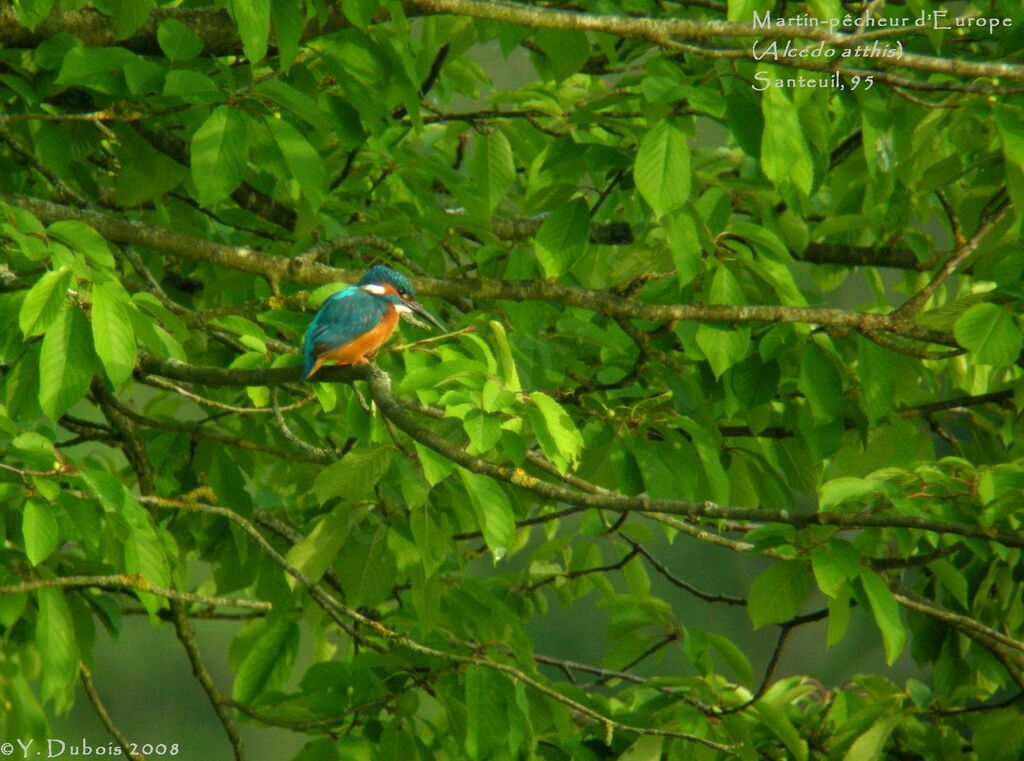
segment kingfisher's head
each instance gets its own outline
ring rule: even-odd
[[[393,304],[400,314],[409,314],[414,313],[422,317],[441,330],[445,330],[444,325],[416,301],[413,286],[403,274],[383,264],[378,264],[371,267],[356,284],[363,291]]]

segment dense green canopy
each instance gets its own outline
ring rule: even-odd
[[[42,738],[76,698],[92,702],[126,752],[138,757],[93,683],[95,643],[143,612],[166,640],[160,658],[187,660],[208,701],[190,710],[217,716],[224,759],[270,759],[242,735],[261,725],[302,737],[296,760],[369,759],[1020,759],[1024,753],[1022,346],[1024,155],[1024,16],[1018,1],[935,3],[599,0],[537,6],[469,0],[231,0],[164,5],[154,0],[20,0],[0,12],[0,738]],[[373,365],[325,369],[303,384],[296,352],[313,309],[377,260],[408,273],[419,297],[452,328],[443,336],[406,324]],[[195,634],[212,625],[231,635],[229,683]]]

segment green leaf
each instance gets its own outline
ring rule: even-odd
[[[515,540],[516,532],[515,519],[512,507],[507,496],[498,484],[490,478],[476,474],[456,466],[457,471],[468,494],[485,541],[496,562],[504,557]]]
[[[115,22],[115,40],[121,40],[130,36],[143,27],[148,20],[151,12],[156,7],[154,0],[109,0],[109,7]]]
[[[522,389],[511,347],[504,326],[499,322],[493,320],[488,323],[495,337],[495,348],[502,381],[506,390],[518,393]]]
[[[697,221],[692,213],[687,209],[682,209],[667,216],[664,221],[664,226],[666,237],[672,256],[680,286],[685,286],[692,282],[701,269],[702,257],[702,249],[697,229]]]
[[[475,138],[474,150],[469,162],[468,170],[474,181],[477,201],[483,205],[483,218],[489,219],[490,215],[501,202],[515,178],[515,170],[510,143],[505,135],[499,129],[490,133],[479,135]]]
[[[89,225],[76,220],[62,220],[49,225],[46,231],[48,235],[83,253],[94,263],[100,266],[109,268],[114,266],[114,259],[107,241]]]
[[[946,590],[958,603],[964,610],[969,610],[969,603],[968,599],[969,589],[967,579],[951,562],[945,559],[940,559],[928,564],[928,568],[935,576]]]
[[[465,701],[468,708],[465,743],[467,757],[475,761],[503,757],[501,750],[506,750],[510,731],[510,708],[507,696],[510,684],[502,674],[483,666],[469,665],[465,671]]]
[[[1024,111],[1008,104],[994,104],[991,109],[999,133],[1006,164],[1007,185],[1014,205],[1018,208],[1024,203]]]
[[[237,25],[245,55],[252,64],[257,64],[266,56],[270,27],[270,0],[231,0],[229,7],[230,12]]]
[[[861,393],[869,423],[873,425],[886,416],[893,409],[894,403],[893,397],[895,385],[893,353],[865,338],[861,338],[858,342],[856,377],[861,386]]]
[[[902,718],[899,714],[894,716],[885,716],[876,722],[856,739],[843,757],[843,761],[878,761],[882,756],[887,739]]]
[[[231,107],[222,105],[217,107],[210,116],[194,133],[191,143],[191,168],[192,178],[198,191],[200,203],[206,206],[215,204],[227,197],[239,186],[245,174],[248,158],[249,138],[245,123],[241,115]]]
[[[972,740],[973,748],[978,758],[987,761],[1019,761],[1024,750],[1024,714],[1019,707],[1009,707],[982,715],[973,727]]]
[[[781,708],[763,700],[757,702],[752,709],[761,717],[765,724],[788,749],[796,761],[807,761],[809,752],[808,744],[801,736],[787,715]]]
[[[295,60],[303,26],[303,19],[300,5],[292,0],[271,0],[270,12],[278,54],[278,60],[282,70],[287,73]]]
[[[556,401],[542,392],[533,392],[528,396],[534,405],[527,408],[527,413],[544,454],[564,473],[574,467],[577,462],[583,446],[583,438],[570,417]]]
[[[1022,345],[1022,333],[1015,319],[1002,307],[989,303],[982,303],[972,307],[957,320],[954,326],[954,334],[959,344],[972,353],[973,359],[979,363],[1000,367],[1013,364],[1020,354]]]
[[[881,577],[873,571],[865,568],[861,570],[861,583],[882,636],[887,662],[890,666],[900,655],[906,643],[907,635],[900,617],[899,608],[889,588]]]
[[[22,303],[19,314],[19,325],[25,338],[41,334],[47,330],[57,317],[66,301],[67,291],[72,283],[72,273],[64,268],[44,273],[28,292]]]
[[[414,441],[414,446],[425,478],[429,484],[433,486],[443,481],[453,472],[455,465],[449,460],[433,450]]]
[[[767,178],[777,185],[792,183],[803,195],[809,195],[813,186],[814,174],[813,160],[800,122],[797,107],[787,95],[785,88],[768,87],[763,94],[762,103],[764,122],[761,151],[761,167]]]
[[[375,487],[390,466],[392,455],[392,449],[384,446],[376,446],[362,451],[352,451],[322,470],[317,476],[313,484],[313,492],[321,504],[334,497],[341,497],[349,501],[368,497],[373,495]]]
[[[688,200],[691,184],[690,155],[685,132],[671,118],[657,122],[644,136],[640,142],[634,166],[634,177],[637,188],[659,218],[682,206]]]
[[[113,92],[124,87],[122,72],[127,65],[143,60],[139,56],[124,48],[116,46],[90,47],[75,46],[69,49],[64,57],[56,83],[66,85],[82,85],[101,92]]]
[[[702,322],[697,329],[696,342],[706,357],[717,379],[727,370],[745,357],[749,348],[750,327]],[[726,266],[720,266],[715,273],[709,293],[711,304],[738,304],[743,302],[743,293],[740,284]]]
[[[572,30],[540,29],[534,34],[534,40],[550,61],[555,79],[559,82],[576,73],[589,59],[591,51],[585,32]]]
[[[117,387],[130,377],[135,365],[137,348],[134,331],[128,314],[129,302],[128,296],[121,284],[115,281],[94,284],[92,294],[92,327],[95,350],[112,384]]]
[[[762,11],[770,9],[773,6],[771,0],[728,0],[728,13],[727,17],[728,21],[749,24],[753,23],[753,15],[755,11]]]
[[[807,345],[801,357],[798,387],[805,396],[810,406],[813,418],[817,423],[827,423],[841,416],[843,402],[841,377],[831,357],[812,340]]]
[[[175,70],[168,73],[165,79],[163,91],[163,95],[180,97],[188,103],[203,103],[220,101],[224,99],[219,87],[210,77],[198,72],[187,70]]]
[[[846,581],[858,578],[861,568],[859,557],[855,549],[847,542],[833,539],[828,541],[825,545],[814,550],[811,555],[812,568],[815,579],[822,592],[829,597],[837,598],[846,585]]]
[[[268,625],[266,630],[262,631],[240,665],[232,689],[232,699],[246,704],[265,692],[279,688],[289,674],[298,650],[300,634],[298,625],[290,619],[280,619]]]
[[[470,439],[470,445],[467,449],[468,454],[479,455],[488,451],[497,444],[501,437],[502,431],[500,420],[495,416],[489,415],[480,410],[472,410],[463,421],[463,427]]]
[[[709,644],[735,672],[737,679],[740,683],[749,687],[753,685],[754,681],[753,669],[747,656],[736,644],[724,636],[711,632],[706,632],[705,635]]]
[[[191,59],[196,57],[203,51],[203,43],[197,34],[187,25],[175,18],[169,18],[162,20],[157,30],[157,38],[159,46],[170,61],[177,62]]]
[[[537,257],[544,271],[545,277],[554,278],[569,270],[587,252],[589,241],[589,228],[590,216],[588,207],[582,199],[577,199],[561,206],[544,220],[535,237],[535,249]]]
[[[874,493],[880,490],[880,484],[872,480],[855,477],[841,477],[827,482],[820,487],[819,507],[820,511],[827,511],[842,503]]]
[[[79,651],[70,611],[61,590],[52,588],[38,590],[38,611],[35,634],[35,643],[41,664],[42,681],[41,694],[44,700],[52,701],[59,713],[71,706],[78,669]]]
[[[323,161],[318,153],[303,135],[289,123],[283,119],[267,118],[266,122],[283,156],[291,174],[291,181],[306,199],[314,211],[320,208],[327,195],[327,176]]]
[[[48,558],[58,546],[59,535],[55,509],[52,505],[37,499],[30,499],[25,504],[22,522],[22,533],[25,544],[25,550],[30,562],[33,566],[38,565]]]
[[[85,396],[97,368],[89,322],[80,309],[67,304],[60,312],[43,339],[39,362],[39,403],[43,412],[54,421],[76,402]]]
[[[384,526],[380,526],[369,535],[351,536],[343,547],[337,564],[340,582],[345,592],[347,602],[355,607],[377,605],[392,595],[396,571],[395,559],[387,544],[388,531]]]
[[[317,582],[335,559],[341,547],[353,528],[365,517],[371,506],[361,506],[355,509],[349,505],[342,505],[324,516],[306,537],[291,547],[286,556],[289,565],[299,571],[313,582]],[[289,584],[293,585],[294,580],[289,576]]]
[[[810,574],[806,563],[799,561],[779,561],[768,567],[757,576],[751,585],[748,597],[748,611],[755,629],[770,623],[782,623],[798,615],[807,597]]]
[[[850,598],[847,594],[841,594],[834,598],[827,598],[828,618],[827,645],[831,646],[839,642],[843,637],[847,629],[849,621]]]

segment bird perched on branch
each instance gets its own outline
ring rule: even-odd
[[[366,272],[356,285],[348,287],[330,296],[320,307],[314,316],[304,336],[303,357],[303,378],[309,380],[324,364],[333,363],[339,365],[364,363],[385,343],[394,331],[401,315],[420,315],[439,329],[444,330],[443,324],[416,301],[413,287],[405,276],[385,265],[375,265]]]

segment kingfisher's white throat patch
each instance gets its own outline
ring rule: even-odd
[[[368,284],[360,287],[362,291],[375,295],[383,295],[386,293],[386,289],[383,286],[375,284]]]
[[[413,311],[409,306],[403,303],[395,304],[396,311],[401,314],[411,314]]]

